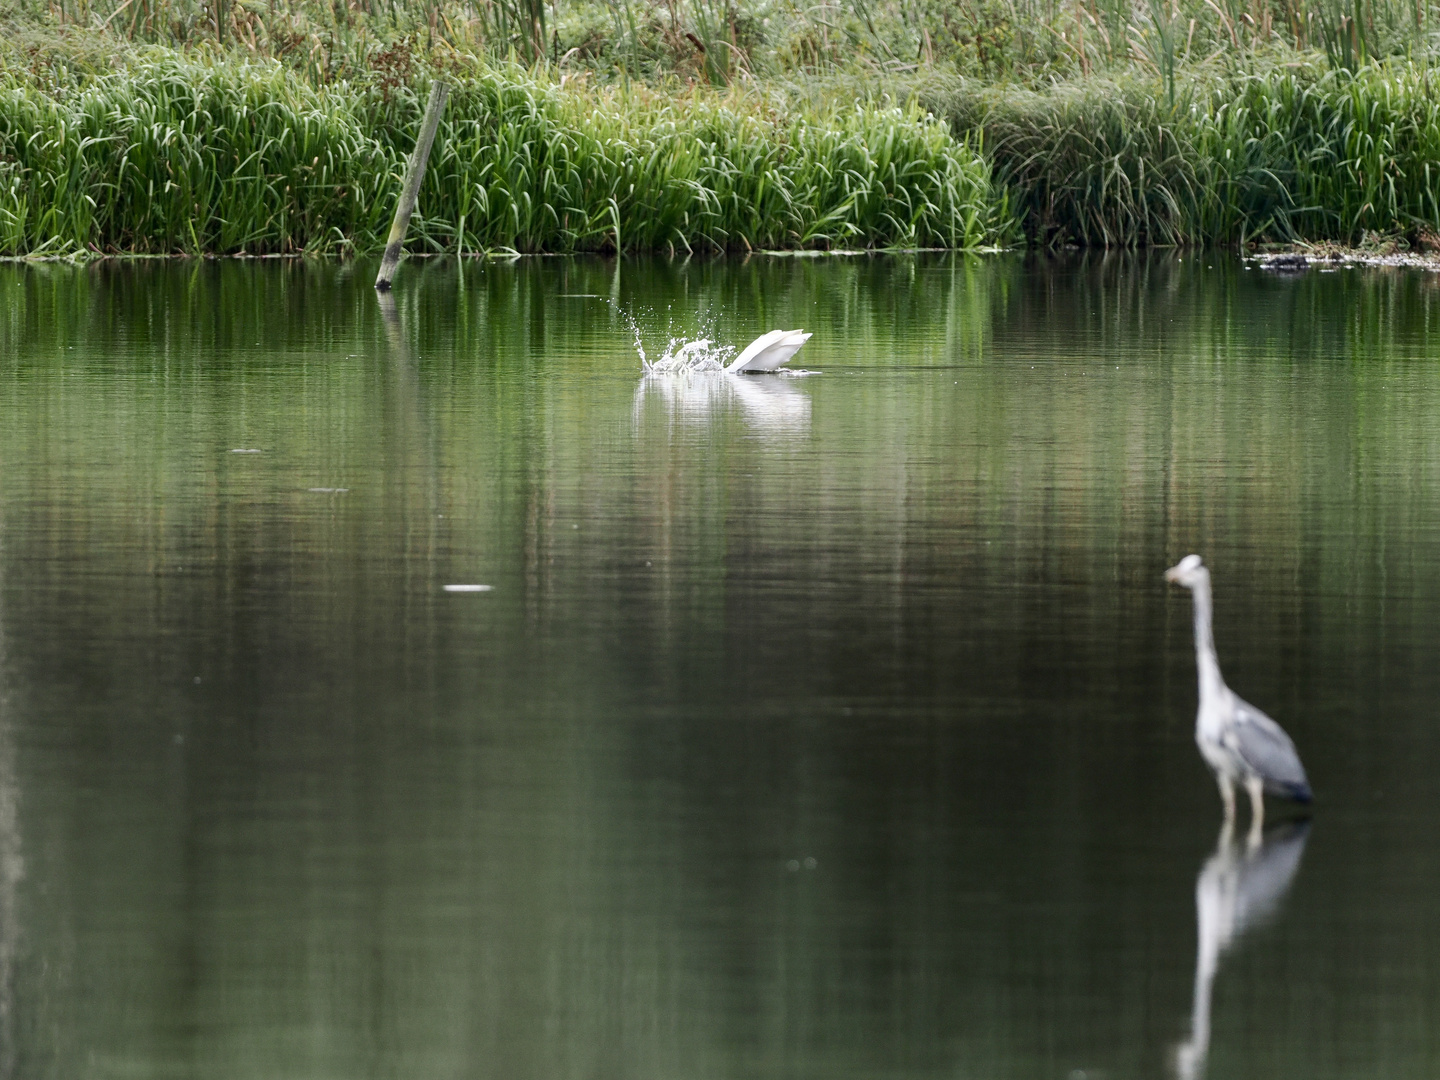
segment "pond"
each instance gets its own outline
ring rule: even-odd
[[[35,1077],[986,1077],[1432,1077],[1440,1057],[1440,281],[1417,272],[1352,270],[1277,278],[1220,255],[1154,256],[410,262],[384,310],[370,287],[373,263],[189,262],[0,267],[0,1075]],[[1219,656],[1229,683],[1293,734],[1318,795],[1310,818],[1278,802],[1259,850],[1219,843],[1220,799],[1192,741],[1196,692],[1190,602],[1161,572],[1191,550],[1214,568]],[[632,324],[652,357],[673,336],[742,344],[774,326],[814,331],[795,363],[810,376],[641,378]]]

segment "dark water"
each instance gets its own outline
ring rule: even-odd
[[[1433,1077],[1440,1067],[1440,288],[1423,274],[1350,271],[1281,281],[1215,257],[1142,260],[911,259],[409,265],[390,321],[377,309],[368,266],[200,263],[0,268],[0,1072],[21,1077],[851,1078],[856,1077]],[[1215,846],[1221,805],[1191,741],[1195,692],[1188,595],[1164,587],[1161,570],[1192,549],[1215,567],[1220,658],[1232,686],[1288,726],[1319,795],[1309,831],[1284,809],[1261,850]],[[653,351],[671,330],[741,343],[776,325],[813,329],[801,379],[641,381],[629,330],[603,297],[638,316]]]

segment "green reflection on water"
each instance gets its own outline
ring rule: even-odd
[[[1229,681],[1294,733],[1321,800],[1305,861],[1282,913],[1220,958],[1209,1047],[1211,1076],[1429,1076],[1440,1062],[1437,1019],[1435,629],[1440,611],[1440,401],[1429,277],[1353,272],[1278,280],[1224,261],[1168,257],[1036,263],[1014,257],[411,265],[387,321],[361,264],[185,263],[0,268],[0,1037],[13,1075],[584,1076],[1157,1076],[1188,1032],[1196,945],[1195,883],[1213,847],[1219,805],[1190,742],[1194,694],[1187,602],[1158,579],[1179,554],[1200,550],[1217,571],[1217,641]],[[813,329],[802,379],[641,381],[627,314],[652,349],[698,332],[739,345],[774,325]],[[452,583],[493,584],[490,593],[446,594]]]

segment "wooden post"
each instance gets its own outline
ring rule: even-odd
[[[403,187],[395,214],[375,286],[376,290],[387,291],[401,258],[408,224],[418,198],[418,194],[448,92],[448,86],[437,78],[432,85],[418,140],[409,161]]]

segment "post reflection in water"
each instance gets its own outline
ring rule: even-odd
[[[1196,883],[1197,948],[1190,1038],[1176,1047],[1175,1071],[1181,1080],[1196,1080],[1204,1075],[1211,1034],[1211,997],[1220,957],[1247,932],[1274,915],[1299,869],[1309,832],[1309,821],[1275,827],[1258,840],[1253,837],[1242,844],[1234,838],[1232,822],[1223,826],[1215,851],[1203,866]]]

